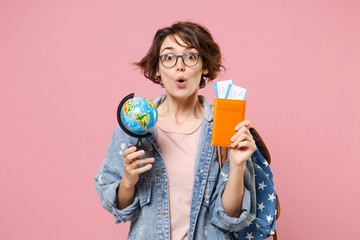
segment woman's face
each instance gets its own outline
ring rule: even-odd
[[[166,90],[167,94],[178,99],[185,99],[189,97],[198,91],[201,78],[202,74],[207,74],[207,70],[202,69],[202,61],[200,56],[199,62],[195,66],[191,67],[186,66],[183,61],[181,57],[179,57],[175,66],[168,68],[164,67],[160,61],[159,63],[159,67],[157,72],[157,76],[160,76],[164,87]],[[159,55],[167,54],[182,55],[185,53],[198,53],[198,51],[194,48],[189,47],[183,42],[179,36],[175,35],[171,35],[165,38],[161,46]]]

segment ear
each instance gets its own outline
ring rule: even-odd
[[[159,67],[158,65],[156,72],[156,77],[160,77]]]
[[[202,71],[203,75],[209,74],[207,73],[209,72],[208,69],[202,69]]]

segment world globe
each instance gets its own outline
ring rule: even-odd
[[[123,105],[121,109],[121,121],[126,129],[132,133],[136,135],[143,135],[149,132],[155,125],[157,121],[158,115],[157,110],[155,104],[151,101],[145,98],[141,97],[135,97],[137,98],[132,98],[126,101]]]

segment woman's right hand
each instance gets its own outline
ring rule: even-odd
[[[123,151],[124,161],[124,168],[125,170],[122,181],[129,187],[135,186],[139,179],[139,174],[143,173],[151,169],[152,167],[152,163],[156,160],[153,158],[139,158],[145,154],[145,151],[143,150],[136,151],[137,149],[134,145]],[[140,165],[142,165],[145,164],[147,165],[140,167]]]

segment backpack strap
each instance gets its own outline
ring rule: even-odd
[[[219,160],[220,168],[222,168],[227,158],[227,147],[218,147],[217,150],[217,155]]]
[[[262,155],[267,161],[270,166],[271,162],[271,159],[270,154],[267,147],[266,146],[263,140],[259,134],[255,129],[256,128],[251,127],[249,130],[252,135],[258,149]]]

